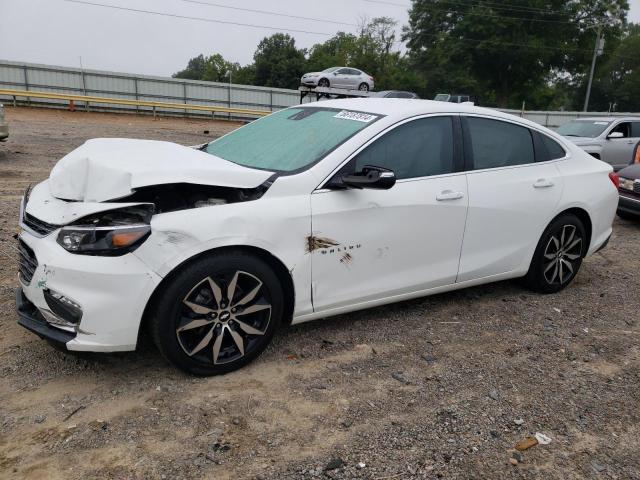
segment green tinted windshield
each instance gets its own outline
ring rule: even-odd
[[[205,151],[229,161],[248,167],[280,172],[293,172],[312,165],[356,133],[375,122],[381,116],[361,112],[315,107],[297,107],[279,111],[242,127],[207,145]]]

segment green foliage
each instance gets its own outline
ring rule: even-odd
[[[640,112],[640,25],[630,25],[624,35],[609,55],[605,57],[596,71],[592,91],[590,105],[593,109],[606,110],[610,108],[620,111]]]
[[[527,109],[582,109],[596,35],[595,24],[602,24],[602,34],[606,41],[604,54],[598,57],[590,104],[591,109],[608,110],[613,103],[618,111],[640,111],[640,26],[626,24],[629,0],[511,0],[507,3],[485,0],[413,0],[402,38],[407,44],[407,53],[399,50],[395,21],[387,16],[362,21],[356,33],[339,32],[324,42],[313,45],[308,52],[297,48],[294,39],[287,34],[277,33],[263,39],[255,50],[254,63],[244,66],[227,61],[219,53],[206,57],[202,54],[189,60],[187,67],[174,77],[227,82],[229,70],[234,83],[297,89],[302,73],[322,70],[334,66],[350,66],[361,69],[375,78],[376,90],[396,89],[414,91],[424,98],[432,98],[438,93],[463,93],[473,95],[481,105],[518,108],[525,102]]]
[[[300,76],[304,73],[306,65],[305,51],[297,49],[295,45],[295,41],[289,34],[277,33],[273,35],[265,38],[260,42],[254,55],[255,75],[255,80],[258,85],[282,88],[298,88]]]
[[[605,28],[608,35],[619,32],[628,8],[627,0],[527,0],[513,1],[506,7],[494,1],[479,0],[472,3],[449,0],[414,0],[410,13],[409,25],[405,28],[403,37],[407,42],[411,64],[427,78],[427,91],[464,92],[477,97],[484,104],[518,108],[524,100],[530,108],[546,108],[551,97],[548,82],[555,72],[569,74],[587,69],[593,42],[593,31],[585,27],[606,19],[611,26]]]

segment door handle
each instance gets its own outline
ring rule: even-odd
[[[555,184],[554,183],[546,179],[542,178],[536,181],[533,185],[534,188],[546,188],[551,187]]]
[[[464,197],[464,193],[462,192],[456,192],[449,190],[445,190],[441,192],[439,193],[441,194],[436,195],[436,200],[439,201],[455,200],[460,199]]]

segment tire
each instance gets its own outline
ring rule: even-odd
[[[636,220],[640,219],[640,216],[627,212],[619,210],[617,212],[618,217],[624,220],[630,220],[628,221]]]
[[[359,91],[363,91],[368,92],[369,90],[369,86],[368,84],[363,82],[363,83],[360,84],[358,88]]]
[[[284,299],[283,292],[279,279],[266,262],[254,256],[238,251],[210,255],[188,265],[179,271],[156,297],[157,301],[152,307],[149,321],[150,333],[159,350],[167,360],[179,368],[194,375],[207,376],[228,373],[244,366],[260,355],[269,344],[282,319]]]
[[[326,88],[330,87],[330,83],[328,79],[324,78],[323,78],[319,80],[318,85],[320,87],[326,87]]]
[[[534,291],[542,293],[555,293],[567,287],[576,276],[588,248],[586,231],[582,222],[574,214],[562,214],[552,221],[542,235],[535,250],[529,270],[524,279],[524,284]]]

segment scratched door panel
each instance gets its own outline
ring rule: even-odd
[[[433,177],[398,181],[390,190],[362,190],[354,189],[316,192],[312,196],[312,224],[313,234],[308,248],[312,257],[312,275],[314,312],[455,283],[467,209],[466,180],[464,173]],[[447,190],[462,193],[462,198],[449,201],[437,200],[438,195]]]

